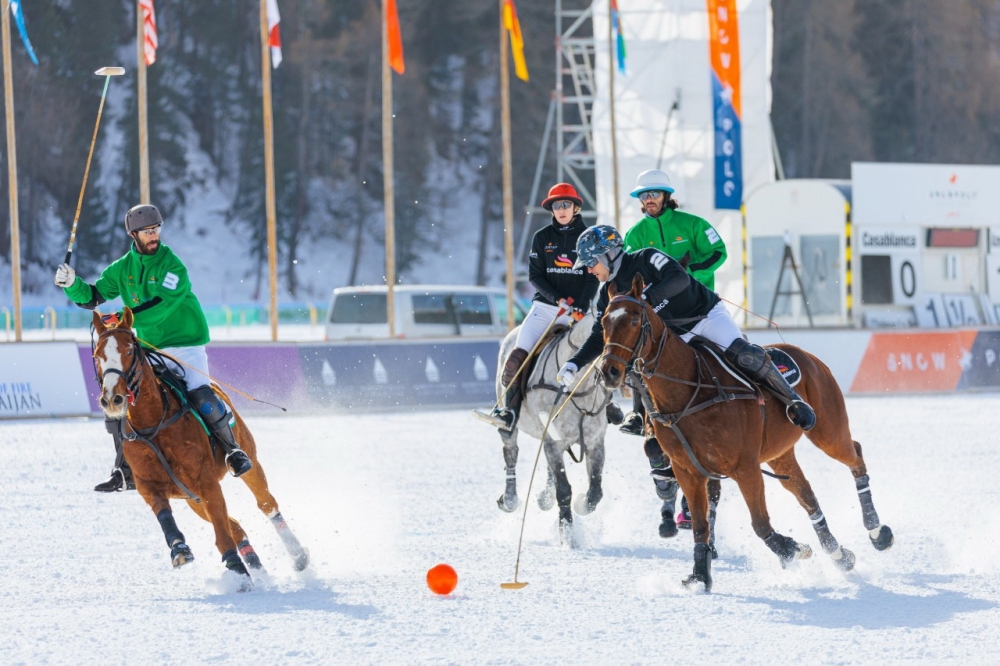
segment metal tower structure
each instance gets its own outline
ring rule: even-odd
[[[552,93],[541,145],[517,250],[516,261],[523,265],[526,261],[527,244],[533,232],[532,217],[536,214],[548,214],[538,206],[541,175],[550,147],[552,129],[555,124],[556,182],[570,182],[576,187],[584,201],[583,217],[596,219],[595,166],[592,115],[596,91],[595,78],[596,42],[593,27],[593,3],[582,9],[565,9],[562,0],[555,0],[556,64],[555,88]]]

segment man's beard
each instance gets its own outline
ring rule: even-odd
[[[140,240],[136,239],[137,248],[140,254],[147,255],[154,255],[158,249],[160,244],[158,239],[144,243]]]
[[[655,217],[662,212],[662,208],[659,204],[646,202],[645,207],[645,213],[651,217]]]

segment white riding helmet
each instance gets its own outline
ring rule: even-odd
[[[671,184],[668,176],[664,171],[657,169],[653,169],[642,172],[637,178],[636,187],[631,191],[630,196],[634,198],[638,198],[640,193],[647,191],[662,191],[671,194],[675,191]]]

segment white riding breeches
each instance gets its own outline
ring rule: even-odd
[[[556,317],[560,307],[535,301],[532,305],[520,327],[516,343],[516,347],[529,352],[540,339],[554,319],[556,325],[570,326],[571,319],[568,313]]]
[[[681,335],[681,339],[687,342],[695,335],[701,336],[719,345],[723,350],[727,349],[734,340],[742,337],[742,333],[720,300],[709,312],[706,317],[698,322],[689,333]]]
[[[209,369],[206,349],[204,345],[198,346],[167,348],[160,350],[163,354],[173,358],[164,358],[166,364],[178,374],[182,376],[188,392],[202,386],[208,385],[210,381],[209,376]],[[181,364],[176,363],[171,359],[177,359]]]

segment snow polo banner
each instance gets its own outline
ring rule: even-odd
[[[714,120],[715,182],[715,208],[739,210],[742,202],[743,185],[741,135],[741,107],[739,43],[736,0],[707,0],[709,20],[709,38]]]

